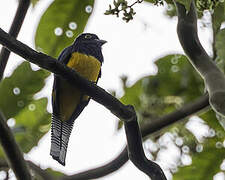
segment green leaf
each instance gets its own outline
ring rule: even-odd
[[[0,84],[0,98],[1,96],[0,107],[1,111],[3,112],[6,118],[7,119],[8,119],[15,116],[26,106],[32,101],[33,101],[33,95],[40,91],[44,86],[45,84],[45,79],[50,73],[47,71],[42,69],[35,71],[32,70],[29,63],[28,62],[24,62],[18,66],[10,77],[5,78]]]
[[[91,14],[94,3],[94,0],[55,0],[48,8],[42,16],[36,31],[35,42],[36,49],[41,50],[51,56],[57,57],[62,50],[67,46],[69,46],[80,33],[82,33],[87,23],[88,19]]]
[[[140,80],[133,85],[134,86],[129,87],[125,87],[124,92],[125,90],[125,95],[120,99],[122,103],[127,104],[131,104],[136,107],[136,108],[140,106],[141,104],[140,98],[139,98],[143,92],[142,84],[142,80]]]
[[[47,112],[47,98],[40,98],[42,99],[32,101],[30,104],[23,108],[23,109],[18,115],[14,117],[16,121],[16,125],[24,127],[25,131],[20,133],[16,133],[15,136],[17,142],[20,146],[23,152],[27,153],[28,152],[35,146],[36,146],[41,137],[46,133],[47,133],[50,128],[50,126],[51,114]]]
[[[156,61],[156,64],[158,68],[158,73],[154,76],[147,76],[138,80],[135,84],[130,87],[124,87],[124,96],[120,99],[123,103],[128,104],[132,104],[135,108],[139,116],[139,121],[154,119],[154,118],[171,112],[180,107],[184,104],[193,100],[200,96],[204,90],[204,84],[202,79],[189,62],[187,58],[182,55],[177,54],[173,55],[170,55],[163,57]]]
[[[4,79],[0,84],[0,98],[1,96],[0,107],[1,111],[2,111],[7,119],[14,118],[16,123],[14,127],[12,127],[12,131],[15,135],[17,142],[21,148],[24,152],[28,152],[40,139],[49,129],[50,117],[50,113],[46,112],[47,106],[47,99],[43,98],[39,100],[34,100],[33,96],[43,88],[45,84],[45,78],[49,76],[50,73],[48,71],[41,69],[34,72],[31,68],[30,63],[26,62],[22,62],[14,71],[11,76]],[[2,156],[2,150],[0,153]]]
[[[187,11],[191,10],[190,9],[190,7],[192,0],[176,0],[176,2],[178,2],[184,5]]]
[[[180,103],[189,102],[201,95],[203,91],[204,87],[203,82],[201,78],[194,69],[186,57],[182,55],[177,54],[175,55],[168,55],[157,60],[156,64],[158,68],[158,73],[154,76],[147,76],[138,80],[133,86],[124,88],[125,93],[121,100],[124,104],[130,104],[134,105],[136,109],[141,109],[146,100],[148,102],[150,98],[161,98],[162,102],[166,104],[171,104],[170,103],[174,104],[178,103],[180,96]]]
[[[31,0],[32,6],[35,7],[35,5],[41,0]]]
[[[218,55],[220,59],[223,59],[221,60],[225,61],[225,48],[224,50],[225,44],[225,40],[224,42],[225,38],[225,28],[224,28],[220,30],[216,36],[216,41],[215,45],[217,52]]]
[[[199,117],[206,121],[209,126],[215,130],[215,135],[213,138],[209,138],[205,140],[206,141],[202,144],[203,146],[203,151],[199,153],[197,152],[193,152],[192,157],[192,163],[190,166],[180,167],[177,173],[174,174],[173,179],[176,180],[181,180],[179,179],[186,180],[194,179],[203,180],[209,180],[213,179],[213,176],[220,171],[221,171],[220,166],[223,161],[225,157],[225,149],[222,144],[224,140],[225,134],[224,130],[223,129],[218,122],[216,118],[215,113],[211,110],[206,113],[205,113]],[[220,143],[220,146],[218,146],[218,143]]]
[[[219,30],[222,23],[225,19],[224,8],[224,3],[220,3],[215,7],[214,12],[212,16],[213,28],[215,34],[217,34],[217,33]]]
[[[223,148],[215,148],[216,141],[210,140],[209,141],[204,147],[203,152],[199,153],[195,153],[192,157],[192,163],[190,166],[186,166],[181,168],[179,168],[178,172],[173,176],[173,180],[188,180],[192,179],[201,180],[212,180],[214,175],[220,171],[220,166],[222,162],[225,157],[225,149]]]

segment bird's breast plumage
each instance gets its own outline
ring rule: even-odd
[[[86,78],[90,81],[96,82],[98,78],[101,67],[101,64],[99,60],[92,56],[87,55],[77,52],[73,52],[75,53],[72,53],[71,57],[67,64],[67,66],[74,69],[82,76]]]
[[[85,95],[83,97],[83,95],[79,89],[69,83],[65,80],[64,81],[62,78],[60,88],[61,86],[60,93],[60,107],[61,121],[65,121],[69,120],[73,113],[79,105],[80,101],[84,100],[87,101],[89,97]],[[82,76],[89,80],[89,81],[96,82],[100,73],[101,65],[100,61],[95,58],[96,57],[86,55],[78,52],[75,52],[71,54],[71,58],[69,60],[67,64],[67,66],[73,69]]]

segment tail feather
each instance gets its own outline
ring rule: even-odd
[[[61,147],[60,148],[61,144],[61,128],[62,124],[59,118],[53,114],[52,116],[51,133],[51,147],[50,154],[53,158],[57,160],[59,156]]]
[[[65,164],[65,160],[67,151],[68,144],[70,136],[73,126],[74,122],[63,122],[62,129],[61,144],[60,154],[59,157],[59,161]]]
[[[52,117],[52,122],[51,141],[51,148],[50,155],[61,164],[65,166],[65,161],[67,150],[69,139],[73,127],[73,123],[75,122],[64,122],[60,121],[60,119],[54,115]]]

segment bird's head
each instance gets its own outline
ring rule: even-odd
[[[74,43],[74,44],[78,43],[79,44],[89,44],[94,45],[100,47],[108,41],[102,40],[100,40],[97,35],[90,33],[82,33],[84,34],[80,34],[76,39]]]

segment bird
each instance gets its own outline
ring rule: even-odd
[[[65,161],[67,152],[67,148],[69,140],[70,135],[73,127],[74,122],[78,117],[83,110],[89,103],[90,97],[80,90],[76,85],[72,84],[58,75],[54,74],[54,79],[52,93],[52,111],[51,134],[51,143],[50,154],[54,160],[58,161],[61,165],[65,166]],[[60,54],[58,58],[59,62],[64,64],[68,67],[73,69],[82,76],[92,82],[96,83],[101,76],[101,67],[104,60],[102,52],[102,45],[106,43],[107,41],[99,39],[96,34],[88,33],[81,33],[75,40],[72,45],[65,48]]]

